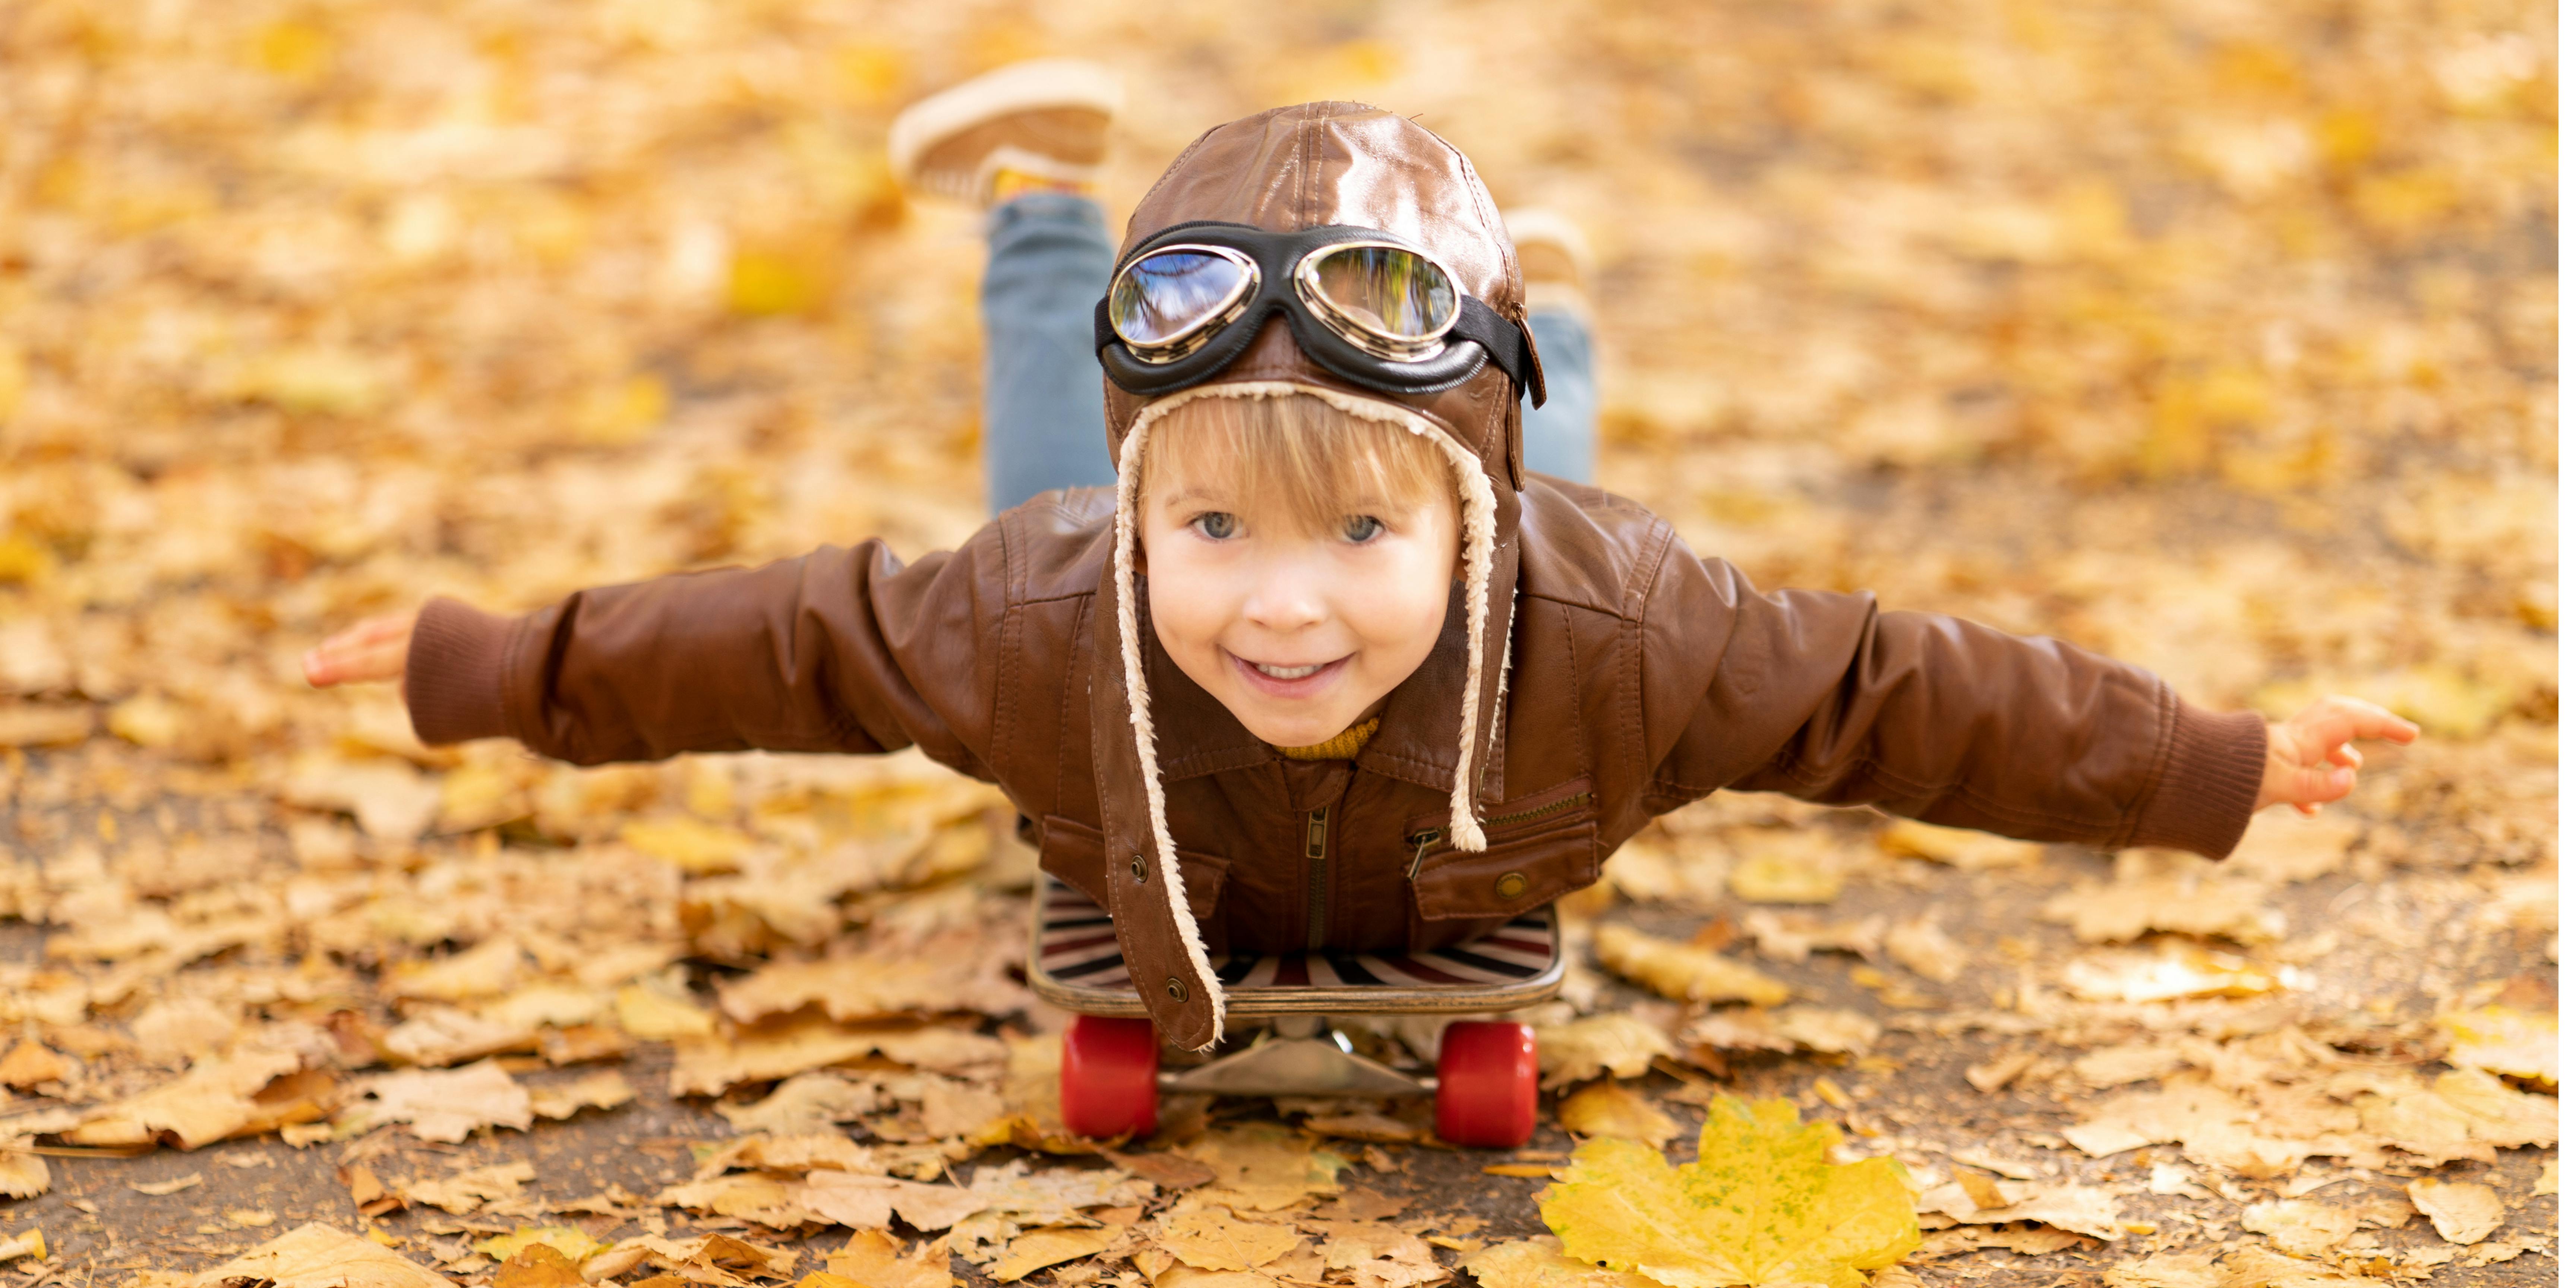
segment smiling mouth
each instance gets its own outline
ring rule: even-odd
[[[1344,657],[1321,663],[1289,665],[1263,663],[1229,654],[1232,662],[1239,667],[1242,678],[1256,690],[1277,698],[1290,699],[1306,697],[1330,683],[1332,678],[1350,658]]]

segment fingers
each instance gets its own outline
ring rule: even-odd
[[[2331,768],[2303,767],[2290,777],[2286,799],[2304,814],[2315,815],[2318,805],[2339,800],[2349,794],[2356,780],[2356,770],[2339,766]]]
[[[305,654],[301,662],[308,682],[316,687],[330,687],[345,683],[396,679],[402,676],[413,622],[412,614],[402,614],[368,619],[330,637]]]
[[[2333,695],[2317,700],[2292,720],[2304,743],[2317,750],[2356,739],[2388,740],[2401,745],[2413,742],[2420,732],[2420,727],[2377,705],[2348,695]]]

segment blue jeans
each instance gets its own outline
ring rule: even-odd
[[[989,505],[995,514],[1051,489],[1112,484],[1116,478],[1105,437],[1101,369],[1091,347],[1093,309],[1109,280],[1115,256],[1099,206],[1086,197],[1044,192],[1024,195],[991,211],[988,227],[989,256],[979,300],[986,340],[984,447]],[[1523,456],[1526,469],[1586,483],[1593,479],[1597,401],[1591,336],[1581,317],[1566,310],[1544,310],[1529,318],[1551,397],[1544,408],[1523,408]]]

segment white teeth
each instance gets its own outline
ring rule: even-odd
[[[1317,664],[1293,667],[1279,667],[1254,662],[1254,667],[1264,674],[1278,679],[1289,680],[1299,679],[1319,671],[1324,664]]]

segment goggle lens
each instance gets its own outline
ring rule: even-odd
[[[1185,340],[1242,300],[1249,290],[1254,273],[1251,265],[1210,251],[1192,248],[1161,251],[1138,260],[1118,275],[1109,294],[1110,321],[1118,336],[1132,346],[1149,349],[1166,347]]]
[[[1456,321],[1459,310],[1459,296],[1447,273],[1434,261],[1408,250],[1384,245],[1356,245],[1330,251],[1311,262],[1308,280],[1324,302],[1351,322],[1384,337],[1401,342],[1421,342],[1438,338]]]

